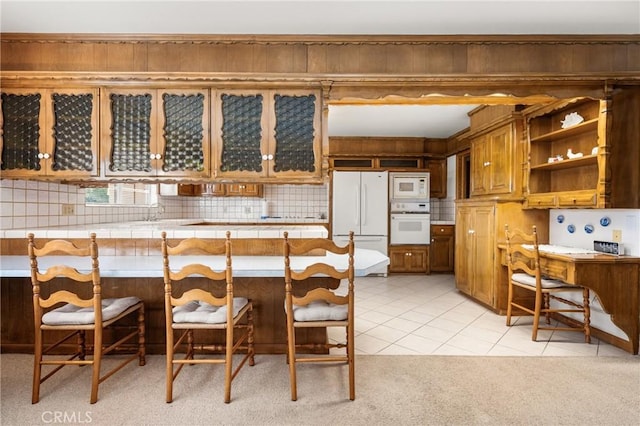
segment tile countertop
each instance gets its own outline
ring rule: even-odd
[[[163,256],[100,256],[100,273],[102,277],[117,278],[158,277],[163,277]],[[235,277],[284,277],[283,256],[233,256],[232,261],[233,273]],[[382,267],[389,264],[389,258],[380,252],[373,250],[357,248],[354,255],[355,276],[364,276],[377,271]],[[0,261],[2,265],[0,269],[0,277],[30,277],[30,262],[27,256],[10,255],[12,256],[0,256]],[[329,253],[325,256],[291,256],[291,268],[298,271],[316,262],[325,262],[333,265],[340,270],[347,269],[347,257]],[[224,269],[226,258],[219,256],[177,256],[171,259],[171,269],[178,268],[188,263],[198,262],[207,264],[216,270]],[[74,266],[81,272],[88,272],[90,268],[89,259],[70,256],[52,256],[39,259],[39,266],[42,271],[51,266],[65,262]]]
[[[165,219],[167,220],[105,223],[78,225],[27,228],[23,229],[0,230],[0,238],[26,238],[29,232],[33,232],[36,238],[86,238],[91,232],[95,232],[98,238],[159,238],[164,230],[169,238],[187,238],[191,237],[208,238],[224,238],[227,230],[231,232],[231,238],[282,238],[286,230],[291,238],[328,238],[327,228],[321,224],[302,223],[298,224],[272,222],[268,219],[260,223],[247,223],[225,220],[195,219]]]
[[[455,225],[455,221],[439,220],[433,220],[429,223],[432,225]]]

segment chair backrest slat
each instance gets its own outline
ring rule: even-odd
[[[197,238],[190,238],[182,240],[174,245],[170,245],[166,233],[162,232],[162,245],[165,292],[165,302],[168,314],[170,315],[170,307],[182,305],[192,301],[203,301],[212,305],[219,306],[227,305],[231,309],[233,304],[232,258],[230,233],[228,230],[224,242],[218,242],[214,243]],[[179,296],[174,296],[174,284],[190,277],[202,277],[214,281],[226,281],[226,296],[218,297],[202,289],[194,289],[185,291]],[[214,256],[225,255],[225,269],[221,271],[216,271],[209,266],[201,263],[189,263],[175,270],[171,270],[170,259],[175,256],[196,255]]]
[[[51,240],[46,242],[40,247],[36,246],[34,234],[30,233],[28,237],[28,254],[30,259],[35,321],[40,323],[43,310],[61,303],[68,303],[82,307],[94,306],[95,316],[95,323],[100,323],[102,319],[101,300],[101,285],[98,256],[98,247],[95,233],[91,233],[89,240],[84,246],[78,246],[83,241]],[[84,299],[77,292],[66,290],[60,290],[52,292],[47,299],[41,297],[42,286],[57,278],[64,278],[79,283],[92,283],[92,297]],[[63,259],[68,256],[69,263],[73,263],[71,259],[81,257],[90,257],[91,264],[90,271],[86,273],[79,272],[76,267],[69,264],[61,264],[50,266],[44,273],[39,270],[39,257],[58,255]]]
[[[304,241],[293,241],[288,238],[288,232],[284,232],[285,290],[287,309],[290,309],[290,304],[298,304],[305,305],[315,300],[320,300],[340,304],[349,304],[351,310],[353,309],[354,287],[354,254],[355,250],[353,238],[353,232],[350,232],[349,241],[345,246],[339,246],[329,239],[312,239]],[[297,297],[293,295],[294,281],[302,281],[314,277],[321,277],[324,276],[341,280],[348,279],[348,291],[346,296],[337,296],[330,290],[318,288],[308,291],[304,297]],[[318,249],[337,255],[344,255],[348,257],[348,267],[344,270],[339,270],[331,264],[322,262],[316,262],[307,266],[302,270],[294,271],[291,266],[291,256],[295,255],[304,256],[314,252]]]
[[[540,260],[538,239],[536,225],[532,226],[532,233],[528,234],[518,229],[510,230],[507,224],[505,226],[505,232],[507,247],[506,253],[509,276],[513,273],[520,271],[535,277],[539,280],[541,275],[540,270]]]

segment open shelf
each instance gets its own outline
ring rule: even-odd
[[[530,141],[532,143],[538,143],[554,141],[558,140],[562,138],[566,138],[589,132],[596,131],[598,124],[598,117],[567,128],[558,130],[535,137],[531,138]]]
[[[577,158],[548,163],[543,163],[535,166],[531,166],[531,170],[538,170],[549,171],[560,170],[577,167],[592,165],[597,165],[597,155],[585,155],[585,156]]]

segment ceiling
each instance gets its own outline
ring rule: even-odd
[[[188,34],[349,34],[353,35],[386,34],[454,35],[465,34],[640,34],[640,0],[613,1],[601,0],[563,0],[549,1],[503,0],[377,1],[355,0],[350,1],[306,0],[274,1],[270,0],[192,1],[155,1],[145,0],[111,1],[1,0],[0,5],[0,28],[2,32],[51,33]],[[328,131],[330,136],[412,136],[438,138],[448,137],[469,126],[468,112],[478,105],[332,105],[329,109]]]

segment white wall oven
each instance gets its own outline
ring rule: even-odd
[[[430,243],[430,214],[426,213],[392,213],[391,218],[390,241],[391,245],[412,244],[417,244],[424,245]]]
[[[430,243],[430,215],[428,202],[401,202],[391,201],[390,228],[390,245],[413,244],[425,245]]]

